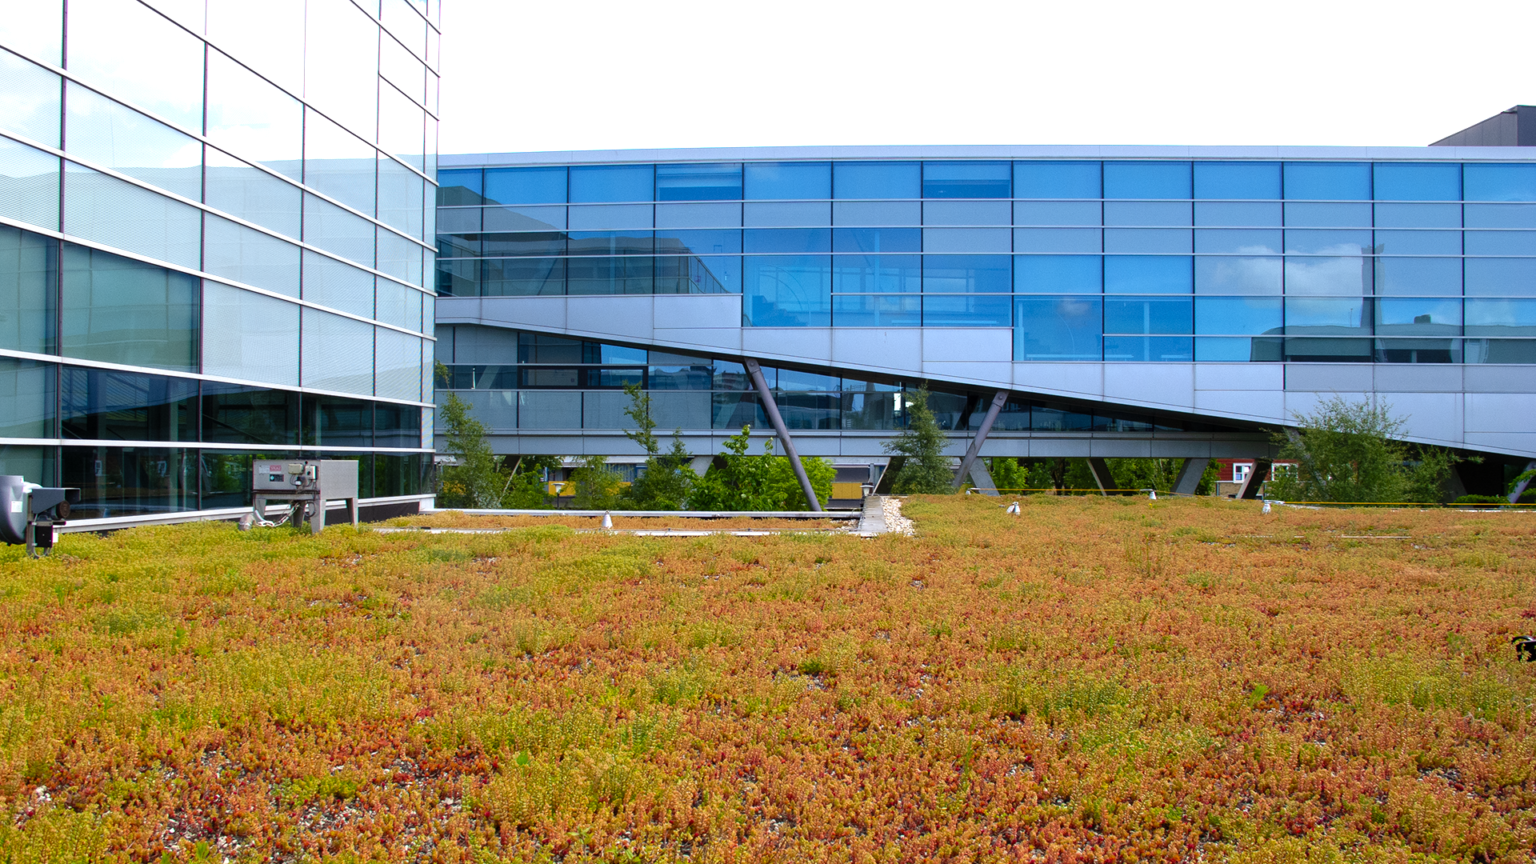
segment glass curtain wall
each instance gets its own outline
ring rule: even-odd
[[[116,0],[37,0],[29,14],[0,29],[0,78],[8,99],[0,120],[0,365],[14,438],[38,439],[0,448],[0,470],[85,488],[82,516],[185,509],[228,500],[240,457],[231,447],[342,447],[365,462],[364,485],[380,494],[416,493],[430,435],[421,422],[432,395],[426,366],[432,354],[437,112],[437,0],[360,8],[348,0],[273,0],[267,3],[166,4]],[[283,405],[315,407],[335,397],[359,404],[368,434],[338,440],[288,435]]]
[[[739,293],[746,327],[1011,327],[1017,361],[1499,363],[1536,363],[1536,165],[1506,163],[1296,161],[1038,161],[785,162],[468,168],[442,172],[439,194],[438,292],[460,296],[682,293]]]

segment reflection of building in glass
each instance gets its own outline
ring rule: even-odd
[[[906,395],[926,380],[959,454],[998,389],[1009,394],[984,455],[1264,457],[1269,431],[1333,392],[1386,400],[1407,420],[1410,438],[1488,454],[1498,470],[1536,456],[1536,436],[1525,423],[1536,386],[1536,157],[1514,148],[1436,148],[1350,153],[1292,148],[921,148],[876,147],[658,151],[623,154],[506,154],[444,157],[438,216],[438,358],[456,371],[452,386],[477,403],[502,452],[628,454],[618,380],[641,380],[652,391],[662,428],[680,428],[696,453],[714,453],[725,433],[766,423],[752,386],[733,372],[746,356],[762,361],[801,452],[883,462],[882,442],[904,423]],[[567,339],[580,359],[530,361],[522,346],[548,339]]]
[[[0,27],[0,407],[0,472],[83,489],[80,516],[115,516],[247,504],[250,462],[255,457],[318,456],[359,459],[365,496],[383,498],[420,494],[429,455],[433,295],[424,277],[433,270],[438,3],[386,0],[367,12],[347,0],[190,4],[129,0],[70,0],[37,0],[7,10]]]

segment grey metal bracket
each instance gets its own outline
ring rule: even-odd
[[[954,488],[958,490],[962,485],[966,477],[970,475],[972,466],[977,458],[980,449],[991,429],[1008,397],[1008,391],[999,390],[995,393],[988,410],[975,436],[969,446],[954,477]],[[988,494],[997,494],[995,490]]]
[[[810,510],[817,512],[822,510],[817,497],[769,388],[756,360],[744,357],[744,364],[763,402],[765,411],[778,436],[808,504]]]

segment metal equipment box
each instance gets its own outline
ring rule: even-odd
[[[350,460],[314,460],[294,461],[261,460],[253,462],[252,492],[254,516],[263,522],[268,501],[289,501],[295,524],[307,517],[314,534],[324,529],[326,518],[326,503],[331,500],[344,499],[352,526],[358,525],[358,462]]]

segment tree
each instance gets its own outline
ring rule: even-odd
[[[777,457],[768,455],[770,469],[768,483],[770,496],[780,502],[774,509],[804,511],[810,508],[788,457]],[[836,470],[832,464],[818,457],[801,457],[801,462],[820,505],[824,507],[830,498]]]
[[[545,471],[560,467],[558,458],[547,456],[523,456],[517,458],[503,488],[501,506],[510,509],[547,509],[550,505]]]
[[[574,509],[589,510],[610,510],[618,508],[621,483],[619,475],[607,465],[606,456],[592,455],[583,458],[571,476],[575,489],[573,503]]]
[[[629,384],[624,387],[632,402],[625,412],[635,424],[635,428],[624,433],[646,451],[647,459],[643,470],[632,484],[621,493],[621,504],[628,508],[644,510],[672,510],[685,509],[692,489],[698,478],[690,467],[691,457],[682,441],[680,429],[675,430],[670,452],[662,454],[654,432],[656,424],[652,416],[650,395],[637,384]]]
[[[446,453],[454,458],[454,463],[443,468],[439,475],[439,504],[448,507],[499,508],[506,479],[485,437],[486,427],[471,415],[472,407],[447,390],[446,400],[439,406],[438,417],[443,424],[446,440]],[[445,377],[448,369],[439,363],[436,370],[439,378]]]
[[[990,460],[990,468],[989,473],[996,489],[1005,492],[1012,492],[1030,488],[1030,467],[1020,463],[1017,459],[997,457]]]
[[[1397,440],[1405,424],[1391,413],[1390,405],[1350,402],[1336,395],[1320,403],[1312,414],[1296,414],[1297,427],[1276,434],[1280,460],[1294,463],[1294,467],[1279,473],[1270,481],[1265,495],[1279,499],[1339,502],[1439,502],[1456,457],[1447,450],[1431,447],[1412,447]]]
[[[953,492],[954,470],[943,453],[946,441],[928,405],[928,390],[924,387],[919,389],[907,406],[909,420],[908,428],[895,438],[885,443],[884,448],[888,453],[905,457],[905,461],[892,481],[892,491],[896,494],[945,494]]]
[[[744,426],[740,433],[727,439],[723,445],[724,452],[716,461],[716,466],[697,479],[689,504],[695,510],[726,510],[749,511],[810,509],[787,457],[773,455],[773,440],[769,439],[764,442],[764,453],[760,456],[749,455],[751,426]],[[818,500],[824,506],[830,497],[835,468],[823,459],[811,457],[801,460]]]

